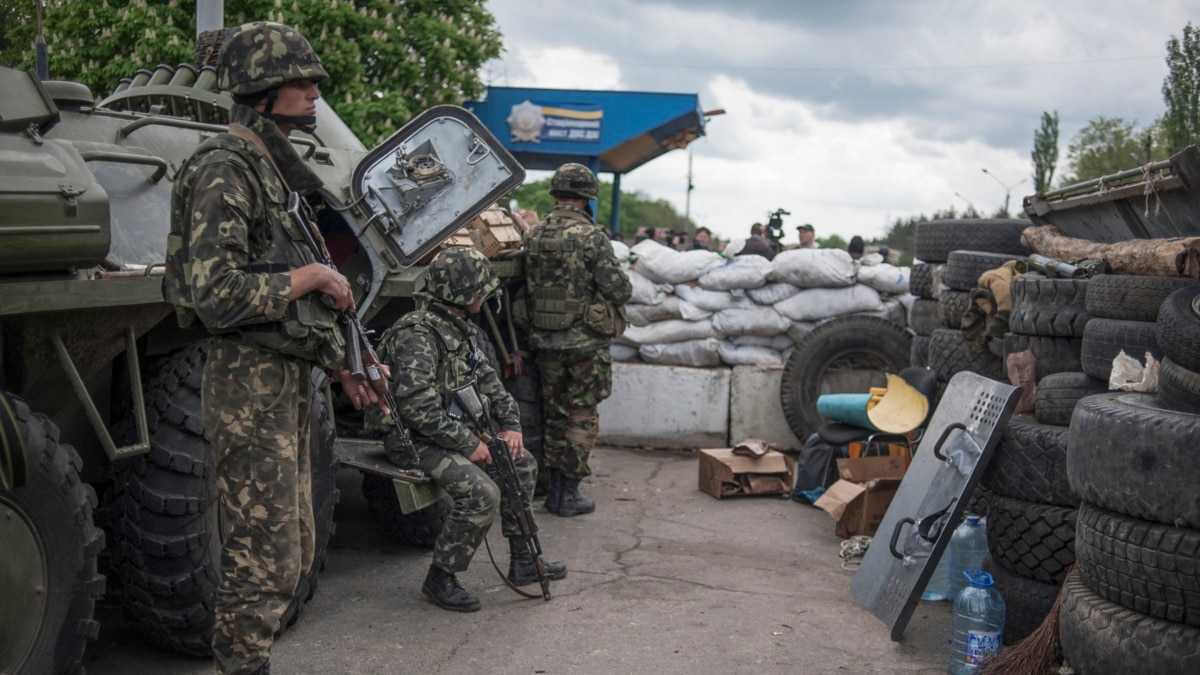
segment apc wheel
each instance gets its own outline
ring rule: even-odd
[[[1069,431],[1067,427],[1042,424],[1027,416],[1013,416],[1007,422],[1000,442],[994,451],[982,479],[983,484],[998,495],[1023,501],[1049,505],[1077,507],[1080,500],[1071,493],[1066,472],[1066,462]]]
[[[1085,301],[1086,310],[1090,315],[1101,318],[1149,322],[1156,322],[1161,304],[1172,292],[1196,282],[1189,277],[1159,277],[1128,275],[1098,275],[1090,279]]]
[[[909,365],[913,338],[904,328],[891,321],[864,315],[850,315],[832,319],[819,325],[801,340],[791,352],[784,369],[781,385],[781,403],[786,421],[797,438],[806,438],[824,422],[816,409],[817,398],[824,393],[842,393],[865,392],[872,386],[884,386],[884,372],[897,373]],[[874,383],[863,386],[871,378]]]
[[[1077,509],[1027,502],[993,494],[989,505],[987,529],[988,548],[995,562],[1012,572],[1026,578],[1053,584],[1060,583],[1076,560],[1074,545],[1077,516]]]
[[[147,454],[119,461],[112,465],[113,486],[106,496],[113,572],[121,584],[120,599],[149,640],[177,652],[197,656],[210,656],[221,545],[215,476],[215,455],[204,437],[200,387],[210,341],[188,345],[155,364],[145,390],[152,449]],[[311,597],[333,527],[331,514],[338,495],[333,485],[332,434],[325,422],[314,427],[311,457],[316,540],[313,569],[299,584],[282,626],[294,622],[299,606]],[[314,402],[314,409],[324,411],[324,400]]]
[[[1060,586],[1031,579],[1018,575],[995,563],[990,554],[985,554],[982,568],[993,576],[996,588],[1005,602],[1005,619],[1003,637],[1003,644],[1011,645],[1028,636],[1040,627],[1052,608],[1060,592]]]
[[[363,472],[363,494],[377,523],[389,538],[400,544],[421,548],[429,548],[433,546],[450,512],[452,504],[448,498],[444,498],[432,505],[411,514],[403,514],[397,497],[392,479],[380,475]]]
[[[1029,250],[1020,243],[1021,234],[1025,228],[1033,226],[1030,221],[1017,219],[950,219],[916,223],[914,250],[916,258],[928,263],[946,262],[952,250],[971,250],[1023,256],[1029,255]]]
[[[28,460],[26,484],[11,491],[0,488],[0,546],[4,559],[4,570],[0,577],[0,593],[5,609],[0,615],[0,672],[27,675],[82,672],[82,659],[87,643],[97,637],[99,625],[93,618],[95,599],[104,593],[105,578],[97,572],[97,556],[104,546],[104,534],[91,523],[96,497],[92,488],[78,480],[83,461],[71,446],[59,444],[57,427],[43,415],[31,413],[27,405],[16,397],[6,396],[11,405],[15,424],[24,443]]]

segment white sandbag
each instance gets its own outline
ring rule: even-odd
[[[687,301],[678,298],[678,296],[670,296],[676,298],[679,302],[679,308],[680,318],[690,321],[697,321],[707,319],[714,315],[714,311],[703,309]]]
[[[780,352],[767,347],[743,345],[736,345],[726,340],[718,342],[718,354],[722,362],[728,365],[772,365],[779,366],[783,365],[783,358]]]
[[[628,326],[622,336],[623,340],[634,344],[641,345],[678,342],[719,336],[711,321],[706,320],[700,321],[668,320],[653,323],[646,326]]]
[[[745,335],[774,336],[785,333],[792,323],[781,315],[771,306],[754,306],[747,308],[732,308],[716,312],[712,318],[712,323],[718,334],[725,337]]]
[[[683,252],[662,245],[652,240],[648,239],[636,244],[631,250],[635,257],[632,268],[654,282],[676,284],[697,280],[710,270],[721,265],[723,260],[719,253],[703,250],[691,250]]]
[[[711,269],[698,279],[698,283],[701,288],[709,290],[724,291],[735,289],[756,289],[766,284],[766,276],[772,269],[771,261],[759,255],[740,255],[726,260],[721,266]]]
[[[907,267],[897,267],[884,263],[873,265],[863,265],[859,267],[857,275],[858,283],[865,284],[883,293],[894,294],[901,294],[909,292],[909,279],[911,268]]]
[[[672,292],[671,285],[656,284],[634,270],[625,271],[631,282],[632,288],[632,293],[629,303],[651,305],[661,303],[666,295]]]
[[[613,250],[613,253],[617,260],[621,269],[625,270],[629,270],[631,263],[631,256],[629,246],[621,241],[611,239],[610,243]]]
[[[863,284],[854,285],[838,288],[807,288],[793,296],[775,304],[774,308],[783,316],[793,321],[810,321],[848,314],[875,311],[881,309],[882,305],[878,291]]]
[[[855,265],[848,252],[842,249],[804,249],[782,250],[773,260],[773,274],[771,280],[788,282],[804,288],[815,288],[848,286],[854,283]]]
[[[872,316],[891,321],[901,326],[908,326],[908,317],[907,312],[903,304],[893,298],[881,299],[880,307],[874,310],[855,312],[856,315],[863,315]]]
[[[746,238],[737,238],[729,241],[722,251],[725,256],[729,258],[739,255],[744,248],[746,242]]]
[[[754,302],[764,305],[772,305],[798,293],[801,289],[795,285],[785,282],[777,282],[773,283],[768,283],[759,288],[747,290],[747,294]]]
[[[672,294],[662,296],[662,301],[657,304],[650,305],[634,303],[625,304],[626,315],[629,323],[636,326],[644,326],[659,321],[684,318],[681,311],[682,303],[681,299]]]
[[[786,334],[794,343],[799,343],[816,328],[820,321],[794,321]]]
[[[727,339],[733,344],[739,346],[755,346],[769,348],[781,352],[785,351],[794,345],[793,340],[786,334],[783,334],[769,337],[765,336],[749,335],[735,336]],[[789,324],[789,327],[794,324]]]
[[[609,349],[613,361],[623,362],[640,361],[638,347],[624,344],[612,343]]]
[[[736,296],[732,293],[727,291],[711,291],[689,284],[679,284],[674,287],[675,295],[701,309],[714,312],[735,307],[750,307],[754,305],[753,301],[744,296]]]
[[[721,364],[718,348],[720,341],[714,337],[704,339],[666,344],[656,344],[644,345],[639,348],[639,354],[643,361],[657,364],[696,367],[713,367]]]

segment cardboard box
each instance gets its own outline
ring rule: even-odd
[[[859,535],[874,536],[898,488],[906,470],[905,458],[896,456],[875,456],[871,457],[838,459],[837,464],[840,478],[815,502],[816,506],[826,511],[836,521],[835,534],[844,538]]]
[[[789,493],[794,482],[795,461],[790,457],[773,450],[758,458],[732,454],[732,448],[701,449],[699,459],[699,490],[719,499],[732,496],[753,495],[776,495]]]
[[[469,226],[465,226],[454,232],[449,238],[442,242],[423,257],[418,263],[420,265],[428,265],[439,252],[445,249],[458,246],[464,246],[479,249],[478,236],[477,232],[474,235]]]

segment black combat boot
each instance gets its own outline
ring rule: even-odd
[[[510,555],[510,566],[507,578],[516,586],[524,586],[538,581],[538,575],[532,555],[522,539],[518,537],[509,537]],[[566,577],[567,571],[565,564],[561,562],[544,562],[546,575],[549,580],[558,580]]]
[[[441,608],[452,611],[461,612],[473,612],[480,610],[480,602],[476,597],[464,589],[458,582],[456,576],[443,570],[435,565],[431,565],[422,588],[423,594]]]
[[[548,468],[549,483],[545,500],[544,505],[547,511],[557,514],[561,504],[562,476],[561,471],[556,468]]]
[[[560,473],[560,482],[558,510],[551,512],[563,517],[571,517],[591,513],[596,509],[594,500],[582,496],[579,491],[580,478],[569,478]]]

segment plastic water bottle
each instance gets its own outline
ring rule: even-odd
[[[927,602],[942,602],[951,601],[954,597],[951,593],[951,582],[950,578],[951,560],[950,551],[948,547],[942,554],[932,576],[926,586],[920,600]]]
[[[954,531],[949,546],[951,565],[950,571],[951,587],[951,598],[956,598],[969,583],[963,571],[981,569],[984,557],[988,550],[986,531],[986,521],[977,515],[969,515]]]
[[[984,660],[999,653],[1002,645],[1003,629],[1005,618],[1005,604],[999,593],[994,587],[994,581],[989,573],[979,570],[968,570],[963,573],[970,584],[954,599],[953,627],[948,668],[950,675],[972,674]]]

